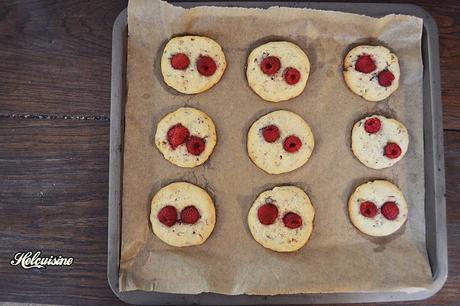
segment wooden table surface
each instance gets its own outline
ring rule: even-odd
[[[54,0],[2,1],[0,8],[0,301],[95,305],[120,303],[108,287],[106,276],[107,238],[107,210],[110,102],[111,47],[112,25],[119,12],[128,5],[125,1],[60,1]],[[436,305],[452,305],[460,303],[460,70],[460,3],[456,1],[425,1],[409,1],[420,5],[432,14],[438,23],[440,38],[444,135],[446,168],[449,277],[443,289],[431,299],[413,304]],[[8,264],[15,252],[37,249],[46,254],[58,254],[75,257],[75,263],[69,268],[58,267],[25,270]]]

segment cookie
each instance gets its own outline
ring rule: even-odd
[[[161,70],[165,83],[179,92],[186,94],[196,94],[207,90],[219,82],[226,68],[226,61],[225,56],[221,47],[217,42],[209,38],[201,36],[183,36],[173,38],[167,43],[163,51],[161,62]]]
[[[307,194],[300,188],[293,186],[281,186],[262,192],[253,203],[248,214],[248,223],[251,234],[256,241],[266,248],[279,252],[293,252],[303,247],[308,241],[313,229],[313,223],[315,211]]]
[[[403,158],[407,151],[409,142],[409,135],[407,130],[404,125],[395,119],[391,119],[378,115],[373,115],[357,121],[352,130],[352,150],[355,156],[366,166],[373,169],[381,169],[390,167]]]
[[[369,101],[375,102],[383,100],[390,96],[399,87],[400,69],[398,61],[398,57],[385,47],[381,46],[376,46],[362,45],[356,47],[349,51],[344,60],[343,65],[343,73],[345,82],[351,91]]]
[[[353,225],[359,230],[365,234],[372,236],[387,236],[397,231],[406,221],[408,214],[408,207],[403,195],[399,188],[390,182],[383,180],[374,180],[358,186],[349,199],[348,204],[348,210],[350,219]]]
[[[261,169],[270,174],[278,174],[292,171],[300,167],[306,163],[311,155],[314,148],[314,140],[312,132],[308,124],[298,115],[292,112],[283,110],[275,111],[263,116],[254,122],[248,131],[247,144],[248,155],[255,164]]]
[[[214,204],[211,198],[205,190],[192,184],[184,182],[177,182],[166,186],[161,189],[156,193],[151,202],[151,209],[150,220],[153,232],[159,239],[171,246],[180,247],[199,245],[205,242],[211,234],[214,228],[216,221],[216,216]]]
[[[195,167],[204,163],[212,153],[217,141],[215,125],[209,116],[205,113],[197,109],[186,107],[182,107],[162,118],[157,126],[155,137],[155,144],[166,160],[180,167],[184,167],[188,168]]]
[[[294,44],[289,42],[279,41],[281,42],[270,42],[253,49],[248,58],[247,65],[246,74],[249,85],[253,91],[263,99],[270,102],[278,102],[288,100],[298,96],[304,91],[309,76],[310,68],[310,63],[308,58],[301,48]]]

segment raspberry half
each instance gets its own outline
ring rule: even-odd
[[[389,220],[394,220],[398,217],[399,213],[399,209],[396,203],[394,202],[385,202],[381,208],[381,212],[384,217]]]
[[[376,69],[376,66],[373,60],[370,55],[366,54],[361,54],[363,55],[359,56],[355,64],[355,69],[360,72],[365,73],[370,73]]]
[[[366,132],[372,134],[376,133],[380,130],[381,126],[381,122],[379,118],[375,117],[374,117],[367,119],[364,124],[364,128]]]
[[[277,208],[274,204],[268,203],[259,207],[257,213],[258,218],[261,224],[268,225],[273,224],[278,216],[278,210]]]
[[[204,151],[205,147],[205,143],[204,139],[196,136],[191,136],[187,139],[186,144],[187,150],[190,154],[198,156],[199,155]]]
[[[180,220],[182,223],[189,224],[195,224],[198,220],[200,217],[200,215],[196,207],[192,205],[193,206],[188,206],[183,209],[180,214]]]
[[[292,153],[296,152],[301,148],[302,144],[300,138],[294,135],[290,135],[292,136],[288,136],[284,141],[283,146],[286,151]]]
[[[377,208],[375,204],[373,202],[369,201],[365,201],[360,204],[360,213],[364,216],[368,218],[373,218],[377,213]]]
[[[289,67],[285,69],[284,77],[285,81],[290,85],[294,85],[299,82],[300,78],[300,71],[295,68]]]
[[[399,157],[400,156],[402,151],[399,145],[395,143],[388,143],[384,148],[384,155],[389,158],[391,159],[395,159]]]
[[[167,205],[160,210],[157,215],[158,220],[163,224],[169,227],[173,226],[176,222],[177,218],[177,213],[176,208],[170,205]]]
[[[167,133],[167,139],[169,143],[173,150],[177,148],[179,146],[184,143],[189,135],[189,130],[180,123],[178,123],[170,128]]]
[[[281,63],[278,57],[272,56],[268,56],[261,61],[260,67],[263,72],[264,73],[268,75],[272,75],[279,71],[280,67],[281,67]]]
[[[209,76],[213,75],[217,68],[216,62],[211,58],[212,57],[200,55],[196,63],[198,72],[202,75],[205,76]]]
[[[266,142],[272,143],[276,141],[279,138],[280,134],[278,127],[275,125],[271,125],[264,127],[262,130],[262,134]]]
[[[392,83],[395,78],[393,74],[393,73],[388,70],[382,70],[378,75],[378,81],[380,85],[384,87],[388,87],[392,85]]]
[[[189,66],[190,62],[190,61],[187,55],[183,53],[175,53],[171,58],[171,65],[174,69],[179,70],[184,70]]]
[[[289,212],[285,214],[283,218],[283,222],[285,226],[291,229],[294,229],[300,227],[302,224],[302,219],[298,214],[291,212]]]

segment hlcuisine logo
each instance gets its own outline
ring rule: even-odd
[[[46,266],[71,266],[74,260],[73,257],[53,256],[53,255],[46,257],[40,257],[41,251],[32,252],[31,250],[27,252],[18,252],[14,255],[14,259],[11,260],[10,263],[13,266],[20,266],[25,269],[35,268],[39,269],[46,268]]]

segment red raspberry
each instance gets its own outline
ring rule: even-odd
[[[278,216],[278,210],[277,208],[274,204],[268,203],[259,207],[257,212],[258,218],[261,224],[268,225],[273,224]]]
[[[204,151],[205,147],[205,143],[204,139],[196,136],[191,136],[187,139],[186,144],[187,150],[190,154],[198,156],[199,155]]]
[[[284,77],[285,81],[290,85],[293,85],[297,83],[300,79],[300,71],[295,68],[289,67],[285,69]]]
[[[184,70],[189,66],[190,62],[190,61],[187,55],[183,53],[175,53],[171,58],[171,66],[175,69],[180,70]]]
[[[373,202],[369,201],[365,201],[360,204],[360,213],[364,216],[368,218],[373,218],[377,213],[377,208],[375,204]]]
[[[167,133],[167,139],[169,143],[173,150],[174,150],[180,145],[184,143],[189,135],[189,130],[180,123],[178,123],[170,128]]]
[[[212,57],[200,55],[196,63],[198,72],[202,75],[205,76],[209,76],[213,75],[217,68],[216,62],[211,58]]]
[[[271,125],[264,127],[262,130],[262,134],[266,142],[272,143],[276,141],[279,138],[280,134],[278,127],[275,125]]]
[[[396,203],[394,202],[385,202],[381,208],[381,212],[384,217],[389,220],[394,220],[398,217],[399,213],[399,209]]]
[[[381,122],[379,118],[375,117],[374,117],[367,119],[364,124],[364,128],[366,132],[372,134],[376,133],[380,130],[381,126]]]
[[[366,54],[361,54],[363,55],[359,56],[355,64],[355,69],[360,72],[365,73],[370,73],[376,69],[376,66],[373,60],[370,55]]]
[[[164,207],[158,212],[157,217],[160,222],[168,227],[169,227],[173,226],[176,222],[177,218],[177,213],[176,208],[170,205]]]
[[[281,64],[280,59],[274,56],[268,56],[261,61],[260,67],[263,72],[264,73],[268,75],[272,75],[279,71]]]
[[[301,139],[294,135],[290,135],[292,136],[288,136],[284,141],[283,146],[286,151],[292,153],[296,152],[301,148],[302,144]]]
[[[288,212],[290,213],[285,214],[283,218],[283,222],[285,226],[291,229],[294,229],[300,227],[302,224],[302,218],[297,214],[292,212]]]
[[[198,220],[200,217],[200,215],[196,207],[194,206],[187,206],[181,211],[180,216],[180,220],[182,223],[189,224],[195,224]]]
[[[395,78],[393,74],[393,73],[388,70],[382,70],[378,75],[378,81],[380,85],[384,87],[388,87],[392,85],[392,83]]]
[[[395,159],[399,157],[401,155],[401,151],[402,151],[399,145],[395,143],[387,143],[387,144],[384,148],[384,155],[389,158],[391,159]]]

